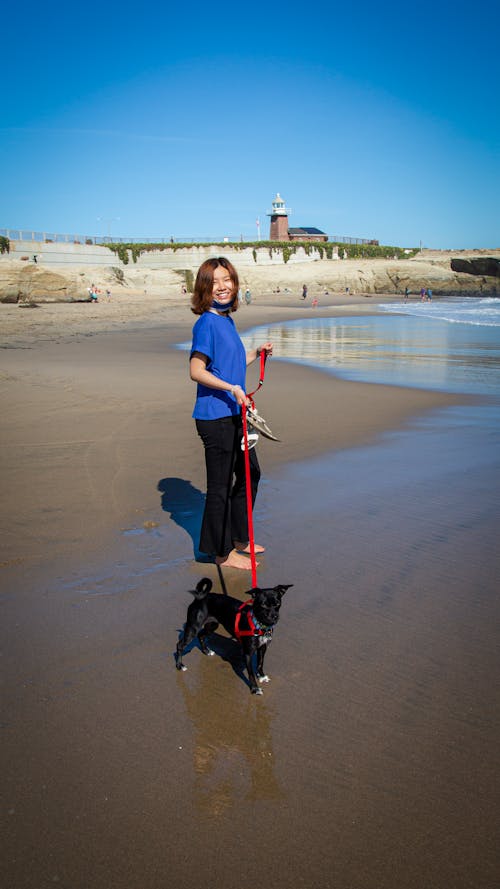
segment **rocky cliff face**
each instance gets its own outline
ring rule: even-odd
[[[455,258],[451,258],[451,269],[456,272],[474,275],[492,277],[500,277],[500,259],[492,257],[482,257],[469,259]]]
[[[331,261],[322,259],[306,267],[297,264],[292,267],[285,265],[268,268],[257,267],[242,270],[241,278],[245,285],[256,290],[273,290],[277,285],[283,293],[287,288],[293,293],[298,293],[305,281],[311,289],[315,287],[333,293],[346,292],[348,287],[350,295],[363,294],[373,295],[392,293],[404,293],[406,286],[414,296],[424,287],[432,289],[435,295],[456,294],[480,294],[495,295],[500,294],[500,279],[496,276],[477,273],[473,276],[468,272],[452,268],[450,255],[435,252],[430,255],[421,254],[410,260],[361,259]],[[498,260],[494,262],[487,270],[495,269]]]
[[[20,261],[13,260],[0,262],[0,301],[10,303],[49,302],[69,302],[88,298],[86,284],[81,276],[73,271],[61,273],[48,270],[34,263],[26,264]]]

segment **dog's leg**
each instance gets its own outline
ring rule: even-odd
[[[207,635],[216,631],[219,625],[217,621],[213,620],[214,621],[208,621],[203,628],[199,631],[198,636],[199,641],[201,649],[204,654],[209,656],[213,656],[214,654],[213,650],[207,645],[206,640]]]
[[[264,669],[264,660],[267,649],[267,644],[264,644],[258,649],[257,654],[257,678],[260,683],[268,683],[270,680],[269,676],[265,674]]]
[[[175,657],[176,663],[176,668],[179,670],[186,671],[187,669],[182,660],[182,656],[185,648],[191,643],[196,634],[196,630],[189,626],[187,625],[177,644]]]
[[[263,694],[262,689],[259,687],[254,669],[253,662],[253,651],[245,647],[244,654],[250,686],[251,694],[261,695]]]
[[[178,641],[175,656],[177,670],[188,670],[181,659],[184,651],[198,634],[203,627],[208,616],[208,612],[205,599],[193,602],[189,607],[187,613],[187,617],[183,632]],[[210,584],[210,580],[206,579],[199,583],[197,589],[203,584]]]

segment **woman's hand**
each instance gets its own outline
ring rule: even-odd
[[[273,352],[273,342],[267,342],[261,346],[247,351],[246,354],[246,361],[247,365],[252,363],[260,356],[263,351],[265,351],[267,357],[271,356]]]
[[[247,407],[250,403],[250,402],[241,386],[237,385],[231,388],[231,393],[235,399],[238,405],[241,406],[246,403]]]
[[[266,353],[266,357],[270,357],[273,353],[273,342],[268,342],[257,348],[256,351],[257,357],[259,357],[263,351]]]

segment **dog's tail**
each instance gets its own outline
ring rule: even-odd
[[[195,589],[190,591],[196,599],[201,599],[205,597],[211,590],[213,585],[211,579],[205,577],[199,581]]]

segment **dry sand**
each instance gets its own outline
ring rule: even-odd
[[[182,296],[132,295],[106,302],[25,309],[0,305],[4,349],[1,353],[4,639],[7,852],[3,860],[6,887],[20,889],[56,884],[74,889],[162,889],[171,885],[232,889],[258,877],[271,889],[293,886],[342,889],[463,889],[495,886],[499,711],[496,687],[498,607],[494,591],[499,566],[493,524],[498,513],[486,455],[465,472],[452,442],[431,436],[438,410],[447,406],[459,416],[466,399],[427,392],[344,382],[314,370],[278,362],[270,365],[257,405],[284,442],[258,444],[264,476],[256,512],[257,536],[269,547],[258,574],[261,583],[293,582],[267,663],[273,680],[261,700],[251,697],[235,666],[233,643],[220,637],[216,658],[204,659],[196,649],[187,656],[188,674],[176,673],[171,656],[193,585],[204,572],[220,583],[214,566],[193,561],[204,483],[203,455],[191,419],[193,384],[188,380],[186,354],[170,347],[188,338],[193,320]],[[312,313],[287,295],[258,297],[235,316],[240,328]],[[337,297],[321,313],[367,311],[372,299],[354,306]],[[231,594],[243,597],[249,579],[232,570],[224,578]]]

